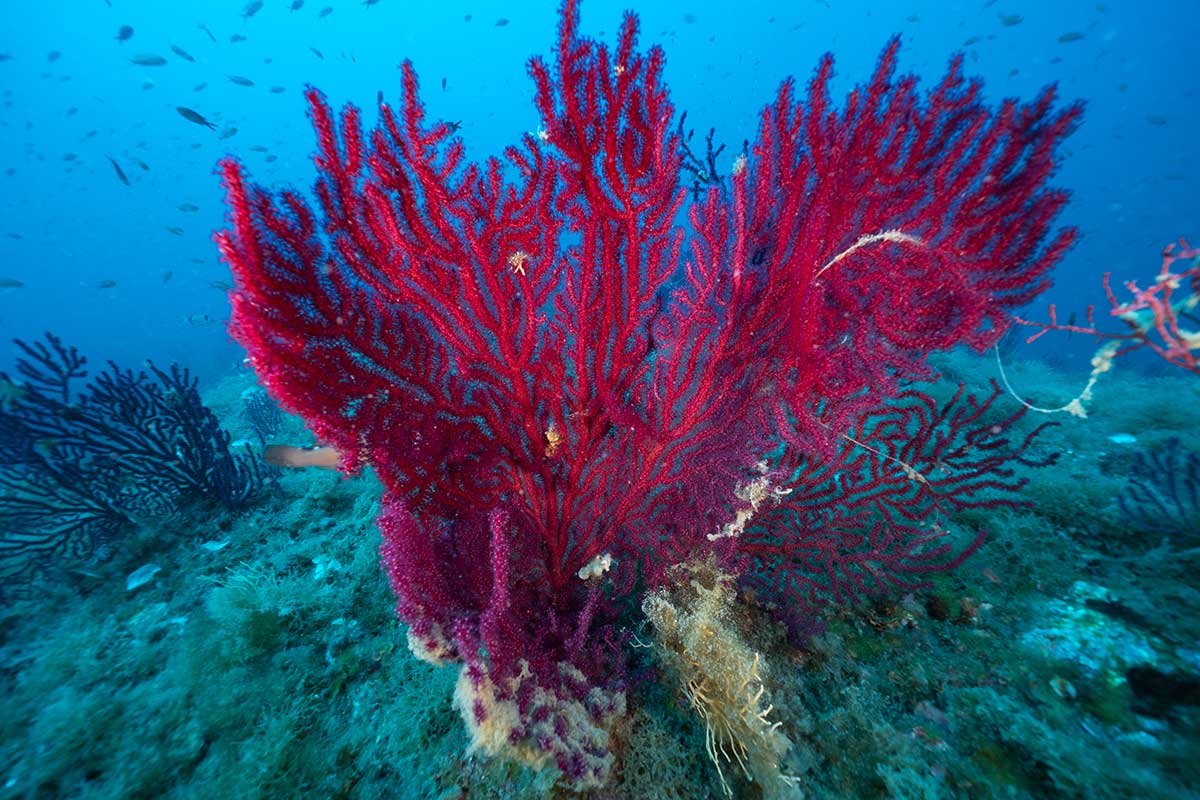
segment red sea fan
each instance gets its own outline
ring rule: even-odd
[[[604,726],[623,705],[621,616],[637,606],[631,588],[659,586],[671,564],[702,553],[764,570],[759,586],[780,588],[782,601],[840,600],[958,562],[917,519],[886,516],[882,495],[900,497],[894,469],[873,481],[832,483],[799,466],[850,464],[885,455],[902,479],[923,479],[922,519],[984,488],[1012,491],[1019,483],[987,476],[1023,453],[939,461],[968,470],[969,480],[931,481],[920,471],[934,463],[902,455],[905,435],[945,451],[949,436],[981,448],[979,403],[942,410],[952,434],[940,434],[909,391],[887,417],[904,381],[933,377],[926,356],[959,344],[989,345],[1009,326],[1008,312],[1038,293],[1075,233],[1050,229],[1066,195],[1047,188],[1057,146],[1080,115],[1078,105],[1056,110],[1052,89],[1027,106],[1010,100],[991,110],[954,60],[947,77],[926,96],[917,94],[915,77],[895,77],[896,40],[887,45],[874,77],[835,111],[827,95],[832,59],[822,60],[802,104],[789,80],[762,115],[758,138],[733,165],[730,183],[686,205],[674,111],[662,80],[663,52],[636,49],[637,17],[627,13],[615,50],[579,34],[577,1],[564,3],[555,62],[530,61],[541,127],[497,159],[469,164],[449,125],[426,121],[413,66],[405,64],[399,105],[380,104],[378,127],[364,135],[358,109],[347,107],[339,122],[319,91],[307,92],[318,140],[316,209],[293,190],[275,194],[250,184],[236,161],[222,163],[231,223],[217,241],[236,278],[231,328],[269,392],[341,453],[347,470],[372,465],[386,486],[383,559],[404,617],[423,656],[466,663],[459,698],[479,741],[493,719],[516,719],[505,745],[551,756],[577,786],[594,785],[607,773]],[[899,572],[817,589],[816,562],[787,555],[816,536],[824,553],[852,550],[870,569]],[[810,480],[748,529],[754,486]],[[764,533],[761,526],[791,508],[803,524]],[[831,487],[849,512],[821,527]],[[865,424],[888,444],[867,450]]]

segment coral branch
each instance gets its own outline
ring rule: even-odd
[[[112,365],[88,382],[87,360],[73,347],[64,346],[58,337],[47,333],[46,342],[15,342],[24,355],[15,366],[23,384],[0,372],[0,459],[6,466],[0,473],[0,511],[9,526],[0,533],[0,568],[7,574],[35,574],[66,554],[81,559],[99,555],[139,518],[169,513],[185,499],[207,498],[231,507],[242,505],[263,488],[269,477],[257,458],[231,450],[230,437],[200,398],[196,379],[175,364],[167,372],[150,365],[151,376]]]
[[[1079,333],[1120,344],[1111,351],[1110,359],[1143,348],[1148,348],[1164,360],[1195,374],[1200,374],[1200,311],[1200,249],[1191,247],[1181,238],[1178,243],[1169,244],[1163,251],[1160,269],[1151,286],[1143,289],[1134,281],[1125,281],[1124,286],[1132,296],[1124,302],[1117,297],[1111,286],[1111,273],[1104,273],[1103,285],[1111,307],[1110,314],[1126,324],[1128,331],[1101,331],[1095,322],[1093,305],[1086,309],[1086,325],[1059,323],[1055,304],[1049,306],[1049,321],[1042,323],[1015,317],[1017,323],[1041,329],[1026,339],[1029,344],[1052,330]],[[1183,262],[1183,268],[1175,272],[1178,262]]]

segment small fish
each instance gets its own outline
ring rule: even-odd
[[[162,66],[167,63],[166,59],[162,56],[151,54],[142,54],[130,58],[129,61],[136,65],[143,66]]]
[[[1084,35],[1082,32],[1072,31],[1060,35],[1057,40],[1061,43],[1066,43],[1075,42],[1083,39]]]
[[[506,18],[498,18],[494,24],[495,27],[503,27],[507,26],[510,22],[510,20]]]
[[[256,145],[251,145],[249,149],[254,152],[267,153],[269,149],[265,146],[260,144],[254,144]]]
[[[230,81],[236,85],[247,87],[251,87],[254,86],[254,82],[250,79],[242,76],[234,75],[227,76]]]
[[[223,291],[230,291],[234,289],[233,285],[226,281],[222,280],[211,280],[207,282],[210,287]]]
[[[285,87],[279,86],[271,86],[268,91],[271,93],[280,94],[286,91]]]
[[[370,7],[374,5],[380,1],[378,0],[364,0],[363,5],[365,7]]]
[[[203,31],[208,35],[212,42],[216,43],[217,40],[214,34],[209,30],[205,24],[201,23],[197,27]]]
[[[171,43],[170,49],[179,57],[189,62],[195,62],[195,58],[182,48]]]
[[[324,18],[330,15],[334,10],[332,6],[328,6],[321,9],[318,14],[318,18]]]
[[[223,130],[219,135],[219,139],[224,140],[230,138],[235,135],[239,130],[235,127],[230,126]]]
[[[144,162],[140,160],[135,158],[134,161],[137,165],[145,171],[149,171],[150,169],[149,165]]]
[[[184,230],[180,227],[176,226],[165,226],[165,230],[173,235],[179,236],[183,234]]]
[[[129,25],[121,25],[114,38],[119,42],[124,42],[130,39],[134,33],[134,29]]]
[[[473,15],[468,13],[464,15],[464,23],[468,23],[472,20],[473,16]]]
[[[452,121],[444,122],[451,133],[456,132],[461,128],[462,124],[461,120],[457,121]]]
[[[1009,27],[1015,26],[1021,23],[1024,19],[1020,15],[1012,14],[1000,16],[1001,25]]]
[[[0,288],[20,288],[26,286],[22,281],[8,277],[0,277]]]
[[[265,157],[265,161],[269,163],[276,161],[278,157],[274,154],[270,154]]]
[[[50,64],[56,61],[61,57],[61,52],[56,50],[51,50],[47,55],[47,60]]]
[[[198,125],[206,126],[210,129],[215,130],[215,125],[199,113],[192,109],[185,107],[177,107],[177,112],[185,119]]]
[[[299,447],[285,445],[271,444],[264,448],[263,457],[264,461],[271,466],[292,468],[315,467],[332,470],[340,469],[341,455],[335,448],[324,446]]]
[[[448,78],[444,77],[441,80],[441,88],[443,92],[446,91],[447,87],[447,79]]]
[[[263,2],[260,0],[253,0],[253,2],[248,3],[245,7],[242,15],[244,20],[247,20],[259,12],[263,7]]]
[[[164,284],[170,281],[173,276],[173,270],[165,270],[162,276],[162,281]]]
[[[117,287],[117,281],[110,279],[100,280],[96,285],[96,288],[101,289],[109,289]]]
[[[190,213],[197,212],[199,209],[199,207],[192,203],[183,203],[177,206],[179,211]]]
[[[198,92],[204,90],[208,84],[205,82],[200,82],[193,88],[193,92]]]
[[[304,4],[304,0],[293,0],[290,6],[290,10],[294,12],[302,8]]]
[[[309,48],[319,59],[324,60],[324,57],[321,51],[315,47],[309,45]]]
[[[235,44],[242,42],[247,41],[247,37],[243,35],[239,34],[233,34],[230,38],[230,42]]]
[[[112,165],[116,173],[119,180],[126,186],[130,185],[129,179],[116,160],[111,157],[106,155],[106,156]]]
[[[212,323],[213,321],[208,314],[193,314],[185,317],[185,320],[190,324],[196,326],[206,326]]]

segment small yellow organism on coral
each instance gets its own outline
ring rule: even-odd
[[[544,453],[547,458],[553,457],[564,439],[563,435],[556,427],[552,420],[544,434],[546,441],[546,445]]]
[[[508,256],[507,263],[511,271],[515,274],[526,275],[526,265],[530,258],[529,254],[522,250],[518,250]]]

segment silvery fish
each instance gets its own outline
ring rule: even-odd
[[[186,107],[177,107],[177,112],[187,120],[196,124],[205,126],[215,131],[215,125],[209,121],[202,115],[194,110]]]

